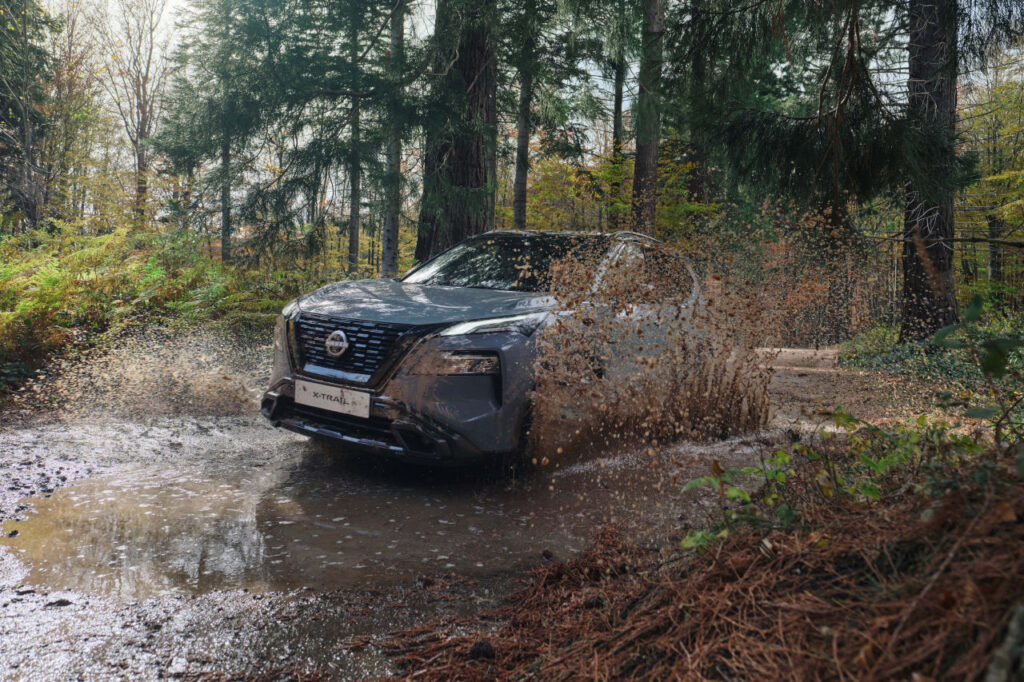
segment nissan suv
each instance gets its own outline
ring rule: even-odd
[[[556,301],[549,291],[552,264],[571,256],[587,263],[596,278],[626,252],[659,247],[654,239],[630,233],[598,234],[495,231],[467,239],[417,267],[402,278],[336,282],[288,303],[277,322],[273,342],[273,369],[270,385],[261,402],[261,412],[276,426],[366,452],[437,464],[515,461],[525,447],[539,331],[554,318]]]

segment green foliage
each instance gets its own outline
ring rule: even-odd
[[[834,425],[845,437],[840,438],[825,432],[823,441],[813,446],[795,444],[789,449],[777,449],[770,455],[762,457],[761,466],[724,470],[714,461],[711,475],[690,481],[683,491],[704,488],[718,492],[720,516],[711,529],[691,532],[682,541],[683,549],[701,549],[709,543],[727,536],[741,526],[763,529],[809,527],[824,513],[847,506],[868,506],[883,502],[884,498],[907,493],[932,498],[963,486],[967,477],[987,476],[997,485],[1001,470],[986,448],[976,440],[956,432],[949,423],[928,420],[923,416],[906,425],[890,429],[882,429],[862,421],[840,408],[829,415]],[[733,485],[739,481],[747,483],[744,487]]]
[[[1024,328],[996,329],[983,325],[986,303],[982,296],[975,296],[963,312],[961,322],[939,330],[932,339],[935,345],[966,354],[981,373],[983,389],[974,401],[975,405],[965,412],[966,417],[989,420],[994,428],[996,444],[1001,446],[1005,442],[1009,448],[1016,448],[1024,452]]]
[[[944,387],[937,397],[941,406],[965,408],[962,416],[990,421],[995,429],[997,441],[1008,437],[1011,448],[1024,440],[1024,316],[1000,314],[997,305],[976,294],[962,312],[962,322],[939,330],[931,340],[898,345],[895,328],[877,327],[859,336],[844,346],[840,361],[847,366],[883,371],[894,374],[923,377]]]
[[[98,335],[134,322],[159,321],[182,324],[218,324],[269,329],[275,316],[287,300],[322,283],[303,271],[249,271],[224,265],[210,258],[197,238],[186,232],[132,234],[124,230],[101,236],[82,236],[68,226],[53,232],[36,231],[0,241],[0,355],[0,386],[25,378],[50,355],[96,339]],[[333,279],[337,272],[327,272],[327,279]]]

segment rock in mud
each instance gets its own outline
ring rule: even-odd
[[[493,647],[487,640],[479,640],[471,648],[469,652],[469,656],[474,659],[494,659],[496,655]]]

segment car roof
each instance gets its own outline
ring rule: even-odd
[[[618,241],[641,242],[651,244],[661,244],[659,240],[644,234],[630,231],[602,232],[562,231],[512,230],[500,229],[489,231],[476,236],[481,237],[496,235],[549,237],[550,236],[571,236],[583,238],[589,238],[593,237],[613,239]]]

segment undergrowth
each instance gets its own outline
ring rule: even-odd
[[[169,325],[197,326],[213,324],[233,329],[270,328],[277,313],[287,300],[324,282],[343,277],[341,270],[317,274],[322,282],[302,272],[270,269],[255,271],[232,267],[208,256],[197,238],[183,233],[130,232],[126,230],[95,236],[77,234],[72,229],[37,231],[0,240],[0,387],[21,381],[43,365],[51,356],[96,342],[101,337],[131,324],[158,321]]]
[[[898,327],[890,325],[879,325],[860,334],[843,345],[839,358],[840,364],[846,367],[884,372],[895,375],[920,377],[962,391],[969,392],[976,388],[982,378],[981,372],[968,350],[961,348],[949,348],[936,344],[933,339],[903,344],[898,343]],[[977,328],[981,335],[993,337],[1024,333],[1024,313],[1006,314],[991,310],[985,316],[985,323]],[[1024,370],[1024,356],[1017,354],[1012,361],[1013,366]]]
[[[712,460],[709,473],[685,486],[711,497],[715,516],[706,528],[688,533],[673,556],[640,548],[610,530],[600,534],[594,547],[577,559],[538,569],[531,584],[511,597],[507,606],[474,618],[434,623],[394,636],[382,643],[408,677],[419,679],[568,679],[582,675],[598,679],[896,679],[1013,680],[1024,672],[1024,430],[1020,416],[1024,384],[1018,361],[1024,338],[984,323],[982,306],[977,300],[964,311],[963,323],[941,330],[930,342],[974,371],[971,400],[958,400],[948,391],[940,397],[950,414],[946,421],[921,418],[895,428],[881,428],[840,409],[824,413],[832,426],[788,446],[767,446],[757,464],[729,470]]]
[[[1011,623],[1024,618],[1024,471],[1008,450],[954,432],[947,424],[919,420],[895,430],[881,430],[838,410],[831,415],[841,434],[767,453],[762,467],[726,472],[713,463],[711,475],[695,484],[716,494],[723,517],[706,536],[690,533],[674,558],[639,547],[611,530],[600,534],[594,547],[578,558],[538,569],[531,584],[511,597],[506,607],[471,618],[433,623],[394,636],[382,643],[410,679],[570,679],[580,675],[598,679],[977,679],[989,672],[993,680],[1011,680],[1022,645]],[[763,476],[763,486],[734,486],[742,475]],[[485,660],[474,654],[483,638],[494,655]]]

